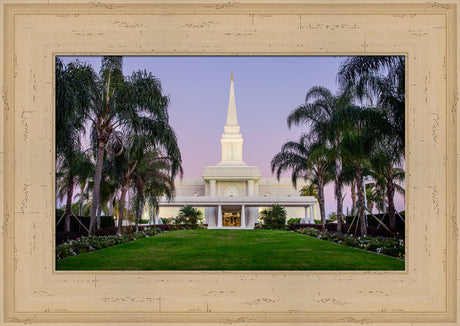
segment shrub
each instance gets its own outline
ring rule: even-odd
[[[316,227],[309,227],[305,228],[296,229],[295,232],[296,232],[310,236],[323,240],[331,241],[340,244],[352,247],[359,248],[394,257],[401,259],[405,259],[405,240],[396,238],[374,237],[369,236],[361,237],[356,237],[345,235],[341,236],[335,233],[327,232],[320,232]]]
[[[286,219],[287,213],[284,207],[283,207],[278,204],[275,204],[268,208],[265,209],[260,212],[259,219],[263,224],[266,228],[275,229],[285,229]]]
[[[300,223],[301,219],[302,218],[291,218],[288,220],[287,221],[288,226],[290,224],[296,224]]]
[[[113,236],[85,237],[78,238],[74,240],[69,240],[61,244],[56,247],[56,259],[58,260],[62,259],[79,254],[87,252],[94,251],[113,246],[123,243],[131,241],[156,235],[162,233],[162,231],[158,229],[154,228],[152,229],[145,229],[137,233],[130,234],[126,234],[119,236]]]
[[[203,219],[202,214],[203,216],[202,211],[189,205],[187,205],[180,209],[180,210],[175,220],[175,224],[179,225],[188,224],[194,226],[198,225],[198,223],[202,223]]]
[[[172,218],[160,218],[162,222],[162,224],[170,224],[172,222]]]

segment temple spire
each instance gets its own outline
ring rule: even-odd
[[[243,161],[242,155],[243,141],[242,135],[240,133],[240,127],[238,124],[234,89],[233,72],[231,76],[230,92],[227,113],[227,119],[226,124],[224,127],[224,132],[221,139],[222,159],[219,164],[246,165]]]
[[[231,81],[229,99],[228,105],[227,116],[226,126],[236,126],[238,125],[236,108],[235,96],[234,91],[233,72],[231,75]],[[239,131],[240,130],[236,131],[239,132]]]

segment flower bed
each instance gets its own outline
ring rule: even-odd
[[[308,227],[307,228],[298,229],[293,232],[296,232],[339,244],[362,249],[386,255],[398,258],[404,260],[405,258],[405,241],[402,239],[393,238],[375,237],[366,236],[364,237],[356,237],[343,235],[341,236],[335,233],[321,232],[315,228]]]
[[[133,241],[138,239],[145,238],[159,234],[164,232],[160,230],[155,228],[153,229],[148,229],[135,233],[118,236],[81,237],[74,240],[69,240],[61,244],[56,247],[56,259],[58,260],[69,257],[79,254],[87,252],[94,251],[113,246],[123,243]]]

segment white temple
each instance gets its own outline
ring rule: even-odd
[[[278,182],[277,178],[262,178],[258,166],[247,165],[243,160],[243,140],[238,123],[234,87],[233,75],[232,73],[226,123],[221,139],[221,161],[213,166],[206,166],[201,178],[186,178],[176,181],[176,197],[169,203],[163,198],[160,202],[160,208],[159,217],[175,217],[182,206],[187,205],[204,208],[205,216],[205,222],[209,228],[233,228],[252,229],[258,221],[259,210],[274,204],[279,204],[285,207],[289,218],[303,218],[302,223],[312,223],[317,211],[317,200],[313,197],[299,196],[299,192],[292,186],[290,178],[281,178]],[[305,183],[299,183],[300,188]],[[155,222],[161,222],[156,217]]]

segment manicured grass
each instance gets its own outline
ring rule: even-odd
[[[349,247],[344,246],[288,231],[262,230],[183,230],[167,232],[159,235],[72,257],[57,261],[57,270],[404,270],[405,265],[404,261]]]

